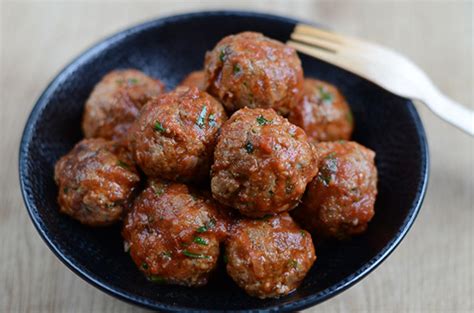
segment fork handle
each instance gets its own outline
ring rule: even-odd
[[[469,109],[462,105],[452,100],[444,95],[440,92],[437,91],[425,99],[418,99],[426,105],[439,117],[449,123],[470,135],[474,137],[474,111]]]

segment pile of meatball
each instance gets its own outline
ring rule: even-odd
[[[166,91],[163,83],[135,69],[116,70],[106,74],[95,87],[86,102],[82,125],[85,138],[56,163],[55,180],[59,188],[58,200],[60,211],[88,226],[103,226],[123,221],[124,247],[140,271],[152,282],[194,286],[204,286],[212,276],[221,255],[227,271],[234,281],[250,295],[261,298],[279,297],[295,291],[316,260],[314,242],[330,239],[343,240],[365,231],[374,213],[377,177],[373,151],[349,139],[353,130],[353,118],[345,98],[334,85],[311,78],[304,78],[300,59],[293,48],[255,32],[244,32],[225,37],[205,56],[204,69],[190,74],[173,91]]]

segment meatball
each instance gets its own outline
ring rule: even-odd
[[[206,73],[203,71],[196,71],[192,72],[187,76],[185,78],[180,84],[180,86],[195,87],[202,91],[205,91],[207,82]]]
[[[307,191],[300,206],[294,212],[295,219],[320,238],[329,237],[341,239],[364,232],[368,223],[374,215],[374,204],[377,192],[377,172],[374,162],[375,153],[369,149],[355,142],[340,141],[319,143],[316,147],[319,155],[319,172],[315,179],[308,185]]]
[[[216,266],[220,252],[219,246],[226,238],[229,225],[225,215],[221,214],[216,203],[199,195],[188,189],[186,185],[156,180],[151,180],[147,187],[135,201],[133,209],[128,215],[124,224],[123,235],[127,247],[133,260],[138,267],[151,281],[190,286],[198,286],[206,284],[210,274]]]
[[[208,176],[218,130],[227,118],[224,110],[221,104],[206,92],[201,92],[195,87],[181,87],[172,92],[159,96],[144,106],[140,115],[133,126],[130,133],[130,146],[136,162],[148,176],[158,176],[169,180],[188,181],[199,181]]]
[[[279,297],[294,291],[302,281],[316,259],[314,247],[310,234],[298,227],[287,213],[284,213],[270,218],[258,220],[242,220],[237,223],[226,243],[226,249],[227,271],[234,281],[249,294],[261,298]]]
[[[223,204],[236,208],[243,214],[252,217],[261,217],[267,214],[273,214],[289,210],[296,206],[304,192],[307,184],[315,176],[317,171],[316,162],[312,148],[303,130],[287,121],[272,109],[254,109],[244,108],[235,113],[222,127],[215,150],[211,176],[211,186],[213,197]]]
[[[125,139],[130,126],[137,117],[142,106],[153,97],[161,94],[164,90],[164,85],[158,80],[152,78],[137,70],[129,69],[127,70],[119,70],[113,71],[103,77],[101,81],[97,84],[86,102],[82,125],[83,130],[86,138],[95,137],[101,137],[107,139],[120,140]]]
[[[292,110],[289,116],[289,121],[304,129],[309,138],[315,143],[321,141],[327,141],[346,140],[350,139],[353,129],[353,120],[351,111],[344,97],[336,87],[328,83],[314,79],[305,79],[303,98],[299,105]]]
[[[128,152],[121,146],[113,142],[101,138],[83,139],[66,155],[61,158],[56,164],[54,177],[59,189],[58,201],[61,212],[71,216],[84,224],[95,226],[109,225],[120,219],[128,209],[133,195],[139,181],[139,177]]]
[[[272,108],[281,114],[286,115],[298,104],[302,96],[303,86],[303,72],[300,59],[294,49],[280,42],[266,37],[259,33],[251,32],[244,32],[238,34],[225,37],[216,45],[214,49],[206,54],[205,61],[205,68],[207,76],[207,89],[209,93],[215,96],[221,101],[228,111],[232,112],[244,107],[257,108]]]

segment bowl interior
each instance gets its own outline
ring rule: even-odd
[[[26,125],[20,153],[20,177],[24,198],[34,223],[41,235],[63,262],[87,280],[120,298],[150,307],[164,310],[181,309],[275,309],[294,310],[322,301],[349,286],[376,266],[398,243],[411,225],[421,204],[427,180],[427,151],[423,128],[411,101],[393,95],[362,79],[326,63],[301,55],[305,75],[327,80],[339,87],[346,96],[353,110],[356,127],[353,139],[376,151],[376,161],[379,173],[378,195],[375,216],[366,233],[349,241],[316,247],[318,259],[299,289],[290,295],[279,299],[261,300],[249,297],[228,278],[221,265],[208,286],[195,289],[176,286],[163,286],[148,282],[135,267],[128,254],[124,253],[119,226],[97,229],[88,228],[59,213],[56,198],[58,190],[53,180],[53,167],[58,158],[69,151],[82,136],[80,125],[84,103],[93,87],[106,72],[118,68],[137,68],[164,81],[170,90],[189,72],[202,68],[205,51],[211,49],[219,39],[226,35],[246,30],[259,31],[270,37],[283,41],[288,39],[296,21],[260,14],[237,12],[208,12],[177,16],[150,22],[122,32],[98,44],[66,67],[50,85],[38,101]]]

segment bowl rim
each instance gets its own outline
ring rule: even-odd
[[[48,235],[43,226],[35,204],[29,198],[24,177],[26,169],[26,155],[31,141],[38,117],[56,88],[63,79],[74,71],[86,61],[109,46],[133,34],[152,28],[156,28],[169,23],[201,17],[218,16],[231,16],[262,18],[295,24],[303,21],[287,17],[253,11],[233,10],[214,10],[210,11],[199,11],[166,16],[152,19],[119,31],[98,41],[82,52],[57,73],[38,98],[29,115],[21,137],[18,162],[19,166],[19,180],[22,196],[30,218],[40,236],[57,258],[73,272],[87,282],[104,292],[123,301],[146,308],[169,312],[192,311],[209,312],[218,310],[204,310],[175,305],[170,305],[148,301],[146,297],[140,297],[114,286],[110,286],[95,275],[69,259]],[[248,312],[291,311],[304,309],[322,302],[337,295],[348,288],[354,285],[383,262],[395,249],[403,239],[413,224],[419,212],[425,196],[429,179],[429,149],[423,124],[413,103],[410,99],[405,99],[421,144],[421,166],[420,171],[421,183],[418,187],[413,204],[407,216],[396,234],[382,250],[370,260],[352,274],[348,276],[338,283],[320,292],[306,296],[294,301],[285,304],[270,306],[262,309],[234,310],[228,312]]]

